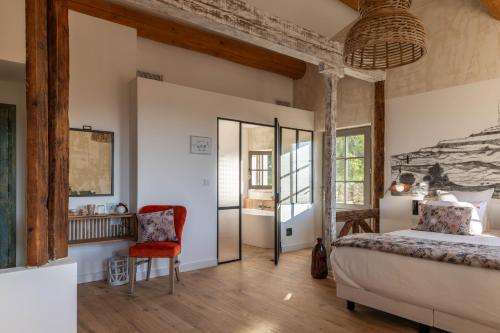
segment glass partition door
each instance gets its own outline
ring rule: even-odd
[[[237,121],[219,119],[218,122],[218,262],[221,263],[229,262],[241,259],[241,162],[241,123]]]

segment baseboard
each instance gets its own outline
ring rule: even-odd
[[[282,247],[282,251],[283,253],[296,251],[304,249],[312,248],[312,247],[314,244],[314,242],[302,242],[304,243],[291,244],[283,246]]]
[[[181,262],[180,269],[181,272],[185,272],[217,266],[217,262],[216,258],[211,260],[200,261],[184,263]],[[77,280],[78,284],[105,280],[105,271],[98,271],[98,272],[78,274]],[[165,276],[169,274],[168,261],[164,259],[165,263],[159,266],[157,265],[152,267],[151,272],[151,277]],[[138,281],[145,279],[146,275],[146,269],[147,265],[142,265],[137,268],[137,274],[136,276]]]

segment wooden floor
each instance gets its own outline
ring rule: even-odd
[[[271,260],[272,250],[254,250],[245,246],[243,261],[226,264],[213,268],[183,273],[174,295],[168,295],[168,277],[155,278],[148,282],[138,282],[134,297],[128,296],[126,286],[108,288],[103,281],[78,286],[78,332],[139,332],[143,333],[186,332],[233,332],[237,333],[296,332],[417,332],[417,324],[360,306],[353,313],[345,310],[345,302],[337,298],[333,280],[313,280],[310,275],[310,250],[284,254],[277,268]]]

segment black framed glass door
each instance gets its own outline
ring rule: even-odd
[[[275,151],[274,158],[274,186],[275,208],[274,225],[275,223],[275,257],[274,259],[275,265],[278,265],[282,248],[281,245],[281,188],[280,174],[281,166],[280,167],[281,159],[281,131],[279,122],[277,118],[275,118],[275,143],[274,147]]]
[[[218,165],[218,195],[217,199],[218,211],[218,263],[225,263],[238,260],[241,260],[241,122],[232,120],[218,119],[218,139],[217,143]]]

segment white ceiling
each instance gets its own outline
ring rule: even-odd
[[[267,12],[287,20],[303,27],[319,33],[326,37],[332,37],[352,22],[358,17],[358,13],[338,0],[242,0],[249,4]]]

